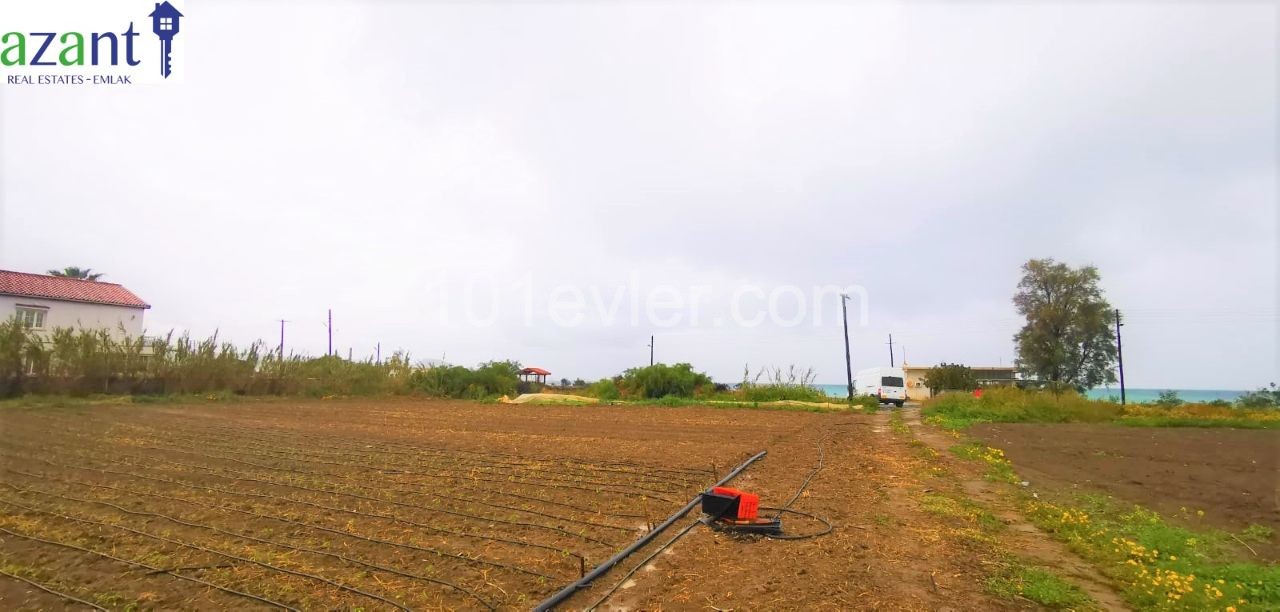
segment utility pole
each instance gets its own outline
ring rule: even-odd
[[[1121,339],[1121,332],[1120,328],[1122,327],[1121,316],[1119,309],[1115,309],[1115,319],[1118,362],[1119,378],[1121,398],[1121,404],[1125,405],[1126,401],[1124,372],[1122,346]]]
[[[353,359],[353,348],[349,347],[348,361],[352,361]]]
[[[279,359],[282,364],[284,360],[284,345],[285,325],[288,321],[281,319],[280,321],[279,319],[280,325]]]
[[[332,327],[332,309],[328,309],[328,322],[326,326],[328,330],[328,346],[327,355],[332,356],[333,352],[332,341],[332,336],[333,332]]]
[[[841,294],[842,315],[844,334],[844,343],[846,363],[848,401],[853,402],[854,390],[851,366],[850,345],[847,320],[847,302],[850,297],[846,294]]]
[[[380,349],[380,343],[379,341],[376,345],[375,349],[376,355],[376,363],[380,365],[381,364]]]
[[[654,366],[654,337],[652,334],[651,337],[650,342],[648,346],[650,349],[650,366]]]
[[[895,361],[894,357],[893,344],[892,334],[890,332],[889,336],[889,340],[888,344],[889,348],[891,363],[891,367],[895,367]]]

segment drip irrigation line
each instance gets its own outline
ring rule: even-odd
[[[582,490],[598,494],[603,493],[626,495],[632,492],[612,489],[594,488],[564,483],[544,483],[492,478],[484,478],[418,473],[422,476],[454,481],[473,481],[499,483],[507,486],[516,485],[535,487]],[[213,468],[160,459],[143,455],[136,455],[115,451],[118,455],[151,461],[158,461],[171,464],[213,471]],[[645,497],[670,503],[676,503],[673,499],[654,494],[650,494]],[[284,468],[272,468],[239,460],[222,458],[222,460],[237,462],[283,471],[291,471]],[[558,517],[562,520],[567,520],[575,522],[583,522],[576,519],[566,519]],[[203,457],[218,459],[207,455],[198,455]],[[318,474],[313,472],[309,475],[330,475],[328,474]],[[49,446],[45,444],[41,448]]]
[[[561,507],[584,513],[619,518],[645,518],[644,514],[634,513],[608,512],[558,501],[541,497],[516,492],[504,489],[503,496],[526,500],[532,502]],[[483,496],[475,500],[465,500],[470,502],[479,501],[489,502],[491,490],[460,484],[453,485],[459,490],[479,493]],[[78,436],[82,439],[92,439],[87,436]],[[355,464],[350,467],[367,467]],[[99,441],[99,438],[92,438],[93,441]],[[351,465],[349,464],[334,464],[338,465]]]
[[[583,513],[624,518],[644,518],[643,514],[638,514],[607,512],[536,496],[519,493],[504,489],[502,495],[544,504],[562,507]],[[314,462],[349,467],[367,468],[389,474],[402,474],[407,472],[400,470],[390,470],[360,463],[343,463],[312,460]],[[489,494],[490,490],[464,485],[453,485],[461,490]],[[267,457],[275,458],[296,459],[287,455],[279,457],[268,453]],[[424,476],[438,478],[442,477],[428,474]],[[302,453],[316,456],[314,453]],[[253,447],[265,451],[261,447]],[[484,499],[488,502],[488,495]],[[402,453],[408,455],[411,453]]]
[[[256,565],[279,572],[317,581],[345,591],[385,603],[405,612],[411,612],[409,608],[390,599],[316,575],[277,566],[249,558],[222,552],[198,545],[179,541],[123,526],[105,522],[75,517],[44,509],[22,505],[7,499],[0,499],[0,503],[20,508],[32,512],[45,514],[80,523],[117,529],[183,547],[191,548],[237,561]]]
[[[250,482],[296,489],[316,493],[320,493],[383,503],[422,511],[453,515],[485,522],[540,529],[554,532],[611,547],[611,543],[581,534],[574,533],[564,529],[543,525],[485,517],[435,508],[426,507],[346,492],[320,489],[287,483],[244,477],[229,476],[217,474],[211,476],[237,481]],[[106,469],[64,464],[33,456],[24,456],[19,458],[34,460],[58,467],[108,473],[163,482],[185,486],[193,486],[188,483],[180,481]],[[125,465],[147,469],[155,469],[148,466],[130,463]],[[215,488],[211,490],[232,493],[236,492]],[[290,498],[279,498],[301,503]],[[0,457],[16,458],[12,456],[0,455]]]
[[[391,470],[355,463],[341,462],[295,457],[280,457],[250,453],[242,451],[232,451],[222,450],[226,454],[266,458],[273,458],[300,463],[312,463],[345,467],[353,467],[388,474],[399,474],[450,479],[463,478],[450,475],[447,469],[434,468],[446,474],[397,469]],[[507,478],[535,479],[526,481],[507,480],[498,482],[512,482],[537,486],[555,487],[559,485],[595,485],[599,487],[628,487],[633,491],[651,493],[655,497],[659,494],[678,492],[681,488],[652,489],[629,484],[580,479],[572,480],[545,478],[512,473]],[[224,460],[267,469],[283,469],[233,458],[169,447],[149,446],[139,446],[139,448],[192,455],[210,459]],[[487,476],[499,477],[503,474],[491,472],[481,472]]]
[[[640,479],[662,482],[677,481],[689,486],[696,484],[697,480],[690,476],[663,476],[653,473],[617,469],[586,463],[575,465],[569,460],[555,460],[533,461],[523,463],[470,458],[433,449],[423,449],[440,459],[447,459],[453,462],[466,462],[490,469],[500,469],[504,467],[572,477],[601,473],[625,475]],[[361,448],[349,445],[338,447],[327,440],[323,441],[327,448],[340,451],[325,454],[292,446],[285,447],[251,435],[246,435],[233,441],[227,437],[218,440],[232,446],[232,442],[238,442],[247,439],[267,446],[251,445],[252,448],[263,450],[284,449],[312,456],[327,457],[369,457],[369,449],[377,450],[375,454],[381,454],[410,457],[420,464],[435,465],[423,457],[423,450],[409,451],[391,449],[386,446],[412,448],[416,447],[392,443],[382,443]],[[206,439],[179,438],[203,443]],[[551,464],[564,469],[551,469],[542,464]]]
[[[657,472],[688,474],[715,475],[713,471],[703,468],[675,468],[632,461],[612,460],[593,462],[562,457],[534,456],[493,451],[484,452],[465,449],[417,445],[385,440],[381,444],[393,445],[419,452],[425,451],[448,455],[453,454],[466,454],[478,456],[493,463],[501,463],[493,457],[521,460],[520,461],[571,463],[595,468],[599,466],[620,467],[632,467]],[[205,431],[215,431],[251,434],[258,436],[264,435],[261,430],[209,423],[192,419],[186,419]],[[276,437],[315,439],[326,445],[334,444],[335,438],[294,432],[289,435]],[[85,419],[63,419],[42,414],[40,420],[53,421],[69,425],[83,425]],[[138,425],[126,424],[130,427],[155,431],[155,429]]]
[[[562,589],[536,606],[534,612],[546,612],[595,580],[624,559],[650,542],[677,521],[689,513],[699,502],[703,494],[699,493],[683,507],[675,512],[662,523],[578,580]],[[760,451],[741,464],[712,486],[723,486],[756,461],[767,455],[767,451]]]
[[[360,479],[347,475],[308,471],[260,464],[241,460],[187,451],[144,446],[143,448],[193,455],[206,459],[229,461],[258,468],[308,476],[319,476],[337,478],[348,481]],[[484,505],[543,517],[593,527],[611,529],[629,533],[635,530],[631,528],[568,517],[486,501]],[[473,504],[480,503],[476,500],[425,491],[420,491],[391,487],[375,487],[355,484],[350,486],[359,489],[402,493],[421,496],[427,496]],[[182,466],[208,470],[225,470],[221,468],[163,460],[158,461]],[[120,453],[122,456],[145,460],[150,458],[143,455]],[[307,460],[295,460],[301,462],[307,462]],[[414,472],[400,472],[409,474]]]
[[[0,531],[11,536],[78,551],[94,555],[134,567],[140,568],[207,586],[223,592],[253,600],[292,612],[301,612],[296,608],[259,596],[243,592],[206,581],[202,579],[176,573],[173,571],[149,565],[141,562],[120,558],[113,555],[67,543],[55,541],[16,532],[0,527]]]
[[[5,471],[36,479],[117,491],[128,494],[147,496],[243,514],[269,520],[273,520],[334,533],[356,539],[435,553],[434,549],[408,544],[392,542],[295,520],[251,511],[156,493],[114,486],[60,478],[44,474],[35,474],[4,467]],[[191,485],[183,485],[190,488],[244,496],[261,497],[309,506],[329,511],[341,512],[368,518],[379,518],[403,523],[414,527],[461,537],[467,537],[506,543],[541,549],[582,560],[582,556],[575,552],[547,545],[443,529],[393,516],[339,508],[262,494],[244,493]],[[476,561],[483,561],[476,556]]]
[[[442,557],[457,559],[467,564],[487,566],[525,574],[540,578],[553,579],[554,577],[538,572],[503,563],[487,561],[482,559],[442,551],[427,547],[393,542],[284,518],[270,516],[243,510],[177,498],[140,492],[135,494],[171,499],[189,504],[236,512],[264,519],[283,522],[368,542],[410,549]],[[154,517],[193,527],[207,529],[230,536],[259,541],[266,544],[286,547],[291,545],[269,541],[220,529],[209,525],[189,523],[171,516],[157,513],[130,510],[105,501],[77,498],[53,492],[27,488],[20,488],[7,483],[0,483],[0,486],[5,486],[15,490],[39,493],[53,497],[88,503],[94,503],[109,506],[126,513]],[[424,576],[423,579],[450,587],[455,586]],[[116,488],[98,485],[85,485],[88,486],[120,490]],[[316,554],[328,554],[322,552]]]
[[[593,462],[562,457],[533,456],[493,451],[484,452],[465,449],[425,446],[383,439],[379,444],[406,448],[416,452],[429,452],[448,455],[463,454],[476,455],[483,461],[497,464],[522,465],[522,463],[504,462],[494,458],[516,459],[521,462],[561,463],[566,465],[571,463],[590,467],[594,469],[599,466],[618,467],[631,467],[659,472],[712,475],[712,471],[701,468],[673,468],[630,461],[612,460]],[[249,432],[261,435],[261,431],[225,425],[206,425],[205,429],[210,430],[237,432]],[[326,444],[333,441],[329,438],[312,434],[291,433],[287,438],[301,438],[319,440]]]
[[[480,521],[547,530],[572,536],[603,545],[611,545],[607,542],[581,534],[577,534],[561,528],[520,521],[511,521],[435,507],[412,504],[325,488],[311,487],[284,482],[250,477],[243,475],[235,476],[219,473],[212,468],[177,462],[157,460],[174,465],[205,470],[213,476],[231,480],[272,485],[319,493],[329,494],[390,504],[422,511],[441,513]],[[149,467],[137,464],[128,464],[140,467]]]
[[[4,483],[0,484],[22,493],[34,493],[57,499],[106,506],[128,515],[156,518],[192,528],[207,530],[230,537],[256,542],[265,545],[323,556],[327,556],[349,564],[361,566],[378,571],[435,584],[455,590],[476,600],[491,610],[494,608],[476,593],[466,588],[437,578],[411,573],[322,550],[288,544],[239,533],[204,524],[191,522],[160,513],[131,510],[110,502],[80,498],[34,489],[25,489]],[[551,579],[551,576],[505,565],[482,562],[486,565],[515,570],[538,577]],[[456,555],[445,555],[468,561],[474,560]]]
[[[107,609],[87,601],[53,589],[26,578],[1,570],[0,575],[25,583],[40,590],[65,600],[83,605],[92,609],[104,612],[108,612]]]

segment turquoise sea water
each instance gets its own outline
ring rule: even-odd
[[[1182,400],[1191,403],[1204,403],[1216,400],[1233,401],[1247,391],[1235,390],[1175,389]],[[1155,388],[1126,388],[1126,401],[1133,403],[1151,402],[1157,399],[1160,392],[1166,390]],[[1093,389],[1087,392],[1087,396],[1093,399],[1107,399],[1113,397],[1118,402],[1120,394],[1119,387]],[[832,397],[847,397],[847,389],[845,384],[820,384],[816,386]]]

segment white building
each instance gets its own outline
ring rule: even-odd
[[[151,306],[120,284],[0,270],[0,321],[15,317],[22,323],[33,329],[47,330],[58,327],[97,328],[107,329],[117,336],[126,335],[135,338],[142,335],[144,327],[144,313]]]

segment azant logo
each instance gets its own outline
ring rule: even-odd
[[[184,15],[170,1],[155,3],[150,13],[142,13],[140,2],[110,2],[78,0],[6,0],[0,8],[0,65],[7,73],[5,83],[13,85],[114,84],[131,84],[137,81],[163,82],[179,71],[175,66],[175,39],[181,30]],[[105,30],[94,28],[87,31],[82,25],[114,21],[119,24],[122,7],[133,5],[139,18],[145,14],[158,41],[158,62],[151,64],[140,51],[139,30],[132,19],[121,27]],[[14,27],[28,24],[36,26],[28,28]],[[110,72],[101,72],[99,68],[110,68]],[[87,74],[76,68],[93,71]]]

